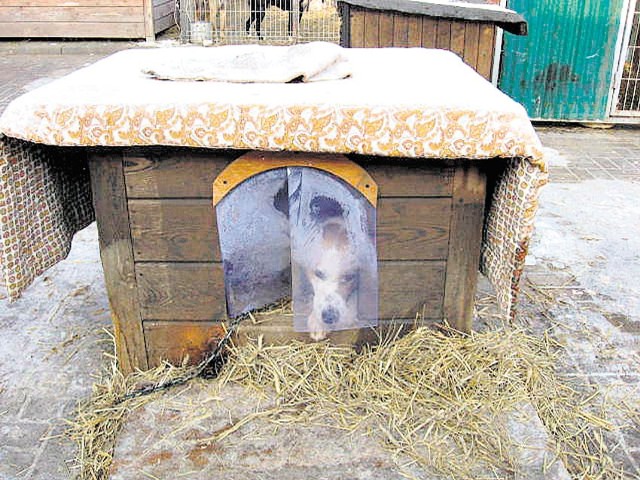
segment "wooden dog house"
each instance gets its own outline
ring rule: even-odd
[[[341,45],[347,47],[381,48],[386,47],[420,47],[446,49],[458,54],[465,62],[487,79],[491,80],[496,43],[496,26],[516,35],[527,35],[527,24],[521,16],[514,12],[491,4],[495,2],[481,0],[462,2],[449,2],[422,0],[338,0],[342,28],[341,35]]]
[[[8,173],[25,192],[17,195],[12,185],[0,191],[15,220],[15,230],[4,229],[0,251],[9,293],[14,299],[39,274],[67,254],[72,235],[95,217],[121,370],[152,367],[164,359],[179,363],[186,354],[196,362],[224,335],[227,309],[213,189],[216,179],[242,185],[250,179],[252,169],[232,169],[239,178],[220,177],[232,163],[249,157],[254,165],[300,165],[312,168],[333,163],[353,166],[360,176],[336,175],[362,193],[377,185],[377,195],[372,196],[377,222],[377,291],[380,325],[385,328],[393,321],[412,326],[418,313],[424,323],[446,320],[459,330],[470,331],[478,263],[496,289],[499,305],[507,316],[513,308],[537,204],[537,193],[546,176],[539,143],[524,110],[472,71],[450,52],[424,49],[338,49],[354,70],[351,79],[312,83],[246,84],[156,81],[140,74],[141,65],[150,60],[166,61],[181,54],[180,49],[145,49],[123,51],[69,76],[32,91],[10,103],[0,119],[0,159],[14,166]],[[286,320],[250,327],[273,342],[297,337]],[[435,64],[438,75],[424,75]],[[84,164],[87,158],[91,184]]]
[[[124,343],[121,347],[134,366],[145,361],[152,367],[164,358],[178,363],[187,352],[196,361],[208,348],[208,342],[223,335],[222,322],[227,321],[224,282],[212,195],[212,184],[225,167],[245,152],[239,151],[210,151],[185,149],[114,150],[90,157],[93,190],[102,252],[118,249],[117,257],[103,257],[105,276],[113,311],[123,331]],[[379,285],[379,316],[381,325],[396,323],[413,324],[417,313],[422,313],[426,322],[447,319],[455,328],[470,331],[486,193],[486,176],[483,166],[462,161],[444,161],[424,162],[352,155],[349,159],[366,170],[378,185],[377,230]],[[251,329],[251,334],[261,334],[274,341],[305,337],[281,322]],[[263,153],[263,162],[314,162],[331,160],[332,155],[282,153]]]

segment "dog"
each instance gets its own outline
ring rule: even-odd
[[[322,231],[319,243],[315,248],[319,248],[319,255],[312,255],[312,261],[305,273],[307,279],[311,285],[313,292],[312,309],[307,321],[307,325],[312,339],[318,341],[326,338],[329,331],[357,328],[358,322],[358,305],[359,269],[357,256],[352,243],[349,239],[348,233],[343,222],[338,219],[334,219],[322,225]]]
[[[296,264],[295,268],[299,281],[299,297],[305,298],[306,329],[313,340],[318,341],[327,337],[329,332],[357,328],[359,323],[360,260],[356,246],[348,230],[342,206],[333,199],[320,195],[312,199],[309,205],[309,217],[312,224],[307,226],[306,238],[295,247],[302,251],[294,252]]]
[[[288,27],[288,35],[292,35],[294,15],[293,8],[293,0],[249,0],[250,12],[250,16],[246,22],[246,32],[248,36],[249,34],[251,26],[255,21],[255,30],[258,37],[261,41],[263,38],[261,31],[261,24],[266,14],[267,9],[271,6],[275,6],[283,10],[289,12]],[[303,12],[307,10],[309,0],[300,0],[299,3],[298,21],[302,19]]]
[[[225,38],[226,22],[226,11],[225,0],[209,0],[209,13],[210,23],[212,24],[213,32],[218,32],[218,38],[221,42]]]

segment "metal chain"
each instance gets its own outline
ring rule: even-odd
[[[186,375],[172,380],[165,383],[151,385],[143,387],[132,392],[127,393],[115,401],[113,405],[117,405],[129,399],[135,398],[183,384],[190,380],[199,376],[206,376],[206,378],[211,378],[216,376],[220,369],[224,350],[237,330],[241,322],[250,316],[250,313],[246,313],[231,320],[225,334],[216,345],[212,352],[191,371]],[[211,373],[206,372],[211,368]]]

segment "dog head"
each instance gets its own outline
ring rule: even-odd
[[[357,252],[349,233],[343,216],[344,212],[340,204],[334,200],[323,196],[316,196],[310,203],[310,216],[314,224],[314,229],[317,233],[308,246],[303,267],[306,278],[311,287],[313,298],[310,313],[307,320],[307,326],[313,339],[320,340],[326,337],[329,331],[342,330],[356,327],[358,322],[358,307],[359,269]]]

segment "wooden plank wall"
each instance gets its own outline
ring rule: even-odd
[[[153,34],[169,27],[173,24],[174,0],[153,0],[153,16],[146,22],[145,2],[151,0],[0,0],[0,37],[29,38],[54,38],[58,37],[75,38],[120,38],[124,39],[153,38]],[[145,25],[152,21],[155,31],[149,36]]]
[[[162,358],[179,363],[185,354],[197,362],[224,332],[221,322],[227,320],[223,272],[212,195],[212,183],[225,166],[245,152],[216,150],[147,148],[104,150],[89,156],[105,277],[115,326],[120,364],[125,371],[157,365]],[[378,185],[377,232],[380,325],[385,328],[394,323],[413,324],[416,313],[421,312],[427,322],[446,319],[459,328],[469,330],[479,253],[485,193],[485,174],[471,163],[433,160],[428,162],[405,159],[389,159],[353,155],[351,159],[365,168]],[[292,338],[290,321],[281,325],[267,325],[275,337]]]
[[[365,9],[350,6],[346,6],[342,13],[350,19],[347,23],[343,18],[343,25],[348,23],[348,28],[343,28],[343,45],[357,48],[408,47],[440,48],[450,50],[457,54],[469,65],[490,81],[494,53],[496,28],[493,24],[431,17]]]
[[[153,0],[153,10],[154,32],[156,34],[165,30],[176,24],[174,15],[175,11],[175,0]]]
[[[211,335],[226,318],[223,274],[212,197],[212,183],[225,166],[243,152],[221,151],[174,150],[168,153],[133,151],[125,154],[124,171],[138,294],[150,365],[155,365],[159,358],[176,356],[182,340],[174,342],[174,349],[168,350],[166,335],[184,325],[191,351],[198,351],[193,345],[199,343],[203,350]],[[393,319],[412,323],[417,312],[424,311],[427,319],[442,320],[445,299],[446,263],[450,247],[450,229],[455,168],[443,162],[422,163],[409,160],[392,162],[356,156],[354,160],[363,165],[379,186],[377,233],[379,268],[380,317],[382,321]]]

